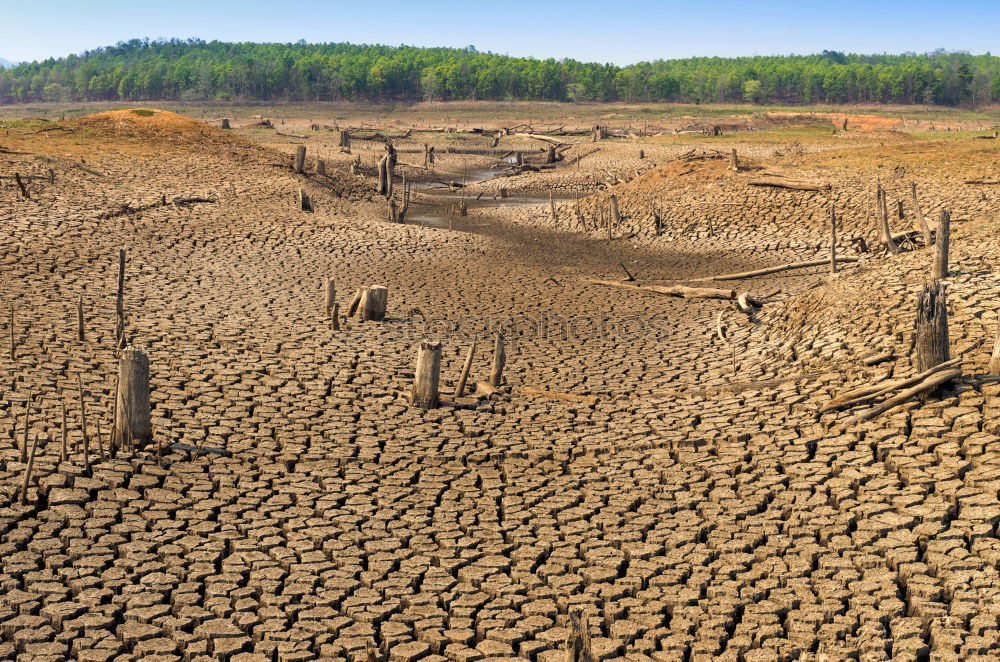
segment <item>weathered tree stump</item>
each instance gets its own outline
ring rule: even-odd
[[[831,234],[830,257],[830,268],[831,274],[836,274],[837,272],[836,250],[837,236],[836,225],[837,221],[836,216],[835,207],[831,204],[830,215],[830,228]]]
[[[943,210],[940,213],[935,243],[935,249],[932,268],[932,279],[937,280],[946,278],[949,274],[948,264],[949,258],[950,228],[950,212]]]
[[[314,208],[311,197],[299,187],[298,198],[299,204],[301,211],[312,213],[314,212]]]
[[[421,342],[418,351],[414,380],[412,390],[411,399],[412,405],[428,409],[436,407],[439,403],[439,387],[441,356],[442,347],[440,343],[432,343],[426,340]]]
[[[917,372],[923,372],[950,359],[950,348],[948,328],[947,296],[944,285],[936,280],[924,284],[922,291],[917,295],[916,334],[914,347]],[[937,389],[921,395],[923,401],[932,396]]]
[[[388,172],[388,156],[384,156],[378,163],[378,193],[381,195],[387,196],[389,191],[388,180],[389,175]]]
[[[85,341],[85,329],[84,308],[83,295],[80,293],[77,304],[77,313],[78,339],[81,343]]]
[[[546,163],[548,164],[552,164],[556,163],[556,150],[554,145],[550,145],[547,150]]]
[[[738,159],[738,154],[736,148],[732,148],[730,158],[730,170],[735,172],[739,170]]]
[[[506,361],[505,345],[503,333],[499,330],[496,335],[494,349],[494,358],[489,381],[490,386],[494,388],[498,388],[502,382],[503,371]]]
[[[113,433],[112,445],[120,447],[129,446],[137,442],[141,444],[149,443],[152,439],[150,400],[150,376],[148,355],[144,350],[129,346],[122,352],[119,362],[118,387],[116,401],[116,418]]]
[[[299,174],[303,173],[305,164],[306,148],[303,144],[296,147],[296,153],[294,163],[294,172]]]
[[[331,314],[331,313],[336,297],[335,284],[332,278],[324,278],[324,289],[325,299],[324,306],[325,314],[328,318]]]
[[[367,288],[363,292],[359,306],[360,314],[363,321],[380,321],[384,319],[387,307],[388,288],[380,285],[375,285]]]
[[[326,165],[325,160],[321,159],[317,159],[316,168],[316,175],[326,177]]]
[[[339,135],[338,146],[344,148],[350,148],[351,144],[350,139],[350,135],[348,130],[340,130]]]
[[[889,224],[886,197],[886,193],[880,183],[877,188],[877,197],[876,204],[877,210],[880,220],[880,232],[882,242],[889,253],[898,253],[899,249],[892,237],[891,229]]]
[[[221,122],[221,128],[227,130],[231,129],[230,123],[228,118],[223,118]]]

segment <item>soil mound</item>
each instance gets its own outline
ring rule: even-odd
[[[189,117],[169,111],[143,108],[133,108],[97,113],[66,122],[79,130],[94,132],[110,137],[180,145],[233,143],[238,141],[229,133]]]

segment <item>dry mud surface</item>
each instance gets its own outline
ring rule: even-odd
[[[554,222],[548,204],[475,207],[449,229],[388,223],[371,174],[381,145],[359,140],[343,155],[332,132],[278,125],[301,140],[250,129],[248,119],[231,132],[179,124],[157,130],[101,121],[33,137],[0,129],[0,174],[36,175],[27,201],[10,179],[0,179],[0,264],[3,346],[0,375],[0,658],[23,660],[451,660],[566,661],[571,613],[582,613],[596,658],[669,661],[993,660],[999,652],[1000,384],[983,377],[996,327],[997,187],[962,184],[967,171],[997,162],[992,143],[953,156],[955,169],[893,151],[895,137],[874,136],[798,149],[792,158],[725,136],[711,148],[739,147],[752,168],[779,165],[834,183],[831,194],[753,189],[720,161],[675,162],[690,147],[610,140],[581,164],[468,186],[469,199],[510,191],[563,191]],[[732,283],[759,296],[781,289],[752,323],[724,301],[674,299],[592,285],[585,278],[622,279],[622,262],[640,281],[659,284],[825,256],[829,201],[841,210],[844,255],[857,255],[846,237],[876,238],[865,204],[877,176],[908,205],[909,181],[918,181],[925,214],[952,210],[951,341],[967,375],[928,404],[910,403],[870,422],[842,429],[851,412],[819,415],[818,407],[847,386],[911,373],[914,300],[931,259],[926,248],[891,257],[868,252],[833,279],[816,269]],[[155,446],[93,459],[91,476],[84,471],[77,375],[82,380],[91,440],[111,427],[117,250],[128,248],[125,302],[129,339],[150,352]],[[442,391],[451,393],[471,338],[480,338],[472,379],[485,380],[492,360],[490,333],[500,326],[508,333],[507,387],[496,396],[422,411],[407,400],[420,338],[443,340]],[[324,314],[321,281],[334,278],[342,311],[361,285],[389,286],[389,316],[381,323],[344,319],[336,332]],[[432,135],[398,142],[401,163],[420,164],[423,142],[436,140],[445,181],[496,159],[446,154],[446,140]],[[21,505],[23,415],[31,393],[28,438],[39,443],[26,505]],[[609,244],[594,215],[614,192],[626,217]],[[417,192],[413,208],[440,214],[456,198]],[[595,404],[536,397],[524,387],[597,398]],[[295,144],[309,146],[306,176],[289,169]],[[660,236],[652,230],[652,198],[671,213]],[[67,403],[69,457],[61,462],[61,401]],[[76,339],[76,301],[85,301],[86,340]],[[867,368],[860,359],[883,350],[898,358]],[[316,214],[298,211],[299,188],[313,195]],[[315,176],[315,153],[326,156],[329,178]],[[217,202],[174,206],[174,197],[207,197]],[[846,154],[843,166],[817,160],[834,149]],[[716,335],[718,311],[728,328],[728,344]],[[437,179],[403,165],[412,182]],[[854,150],[871,150],[864,165],[849,161]],[[359,153],[363,175],[346,174]]]

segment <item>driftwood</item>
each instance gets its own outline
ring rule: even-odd
[[[1000,180],[965,180],[963,184],[976,185],[1000,185]]]
[[[170,205],[177,206],[205,203],[216,203],[216,199],[197,197],[176,197],[169,200],[164,195],[160,201],[151,204],[134,207],[128,204],[121,206],[118,210],[106,212],[98,216],[98,219],[108,219],[142,212],[153,209]]]
[[[680,297],[689,299],[702,298],[731,300],[736,298],[736,291],[712,288],[691,287],[682,285],[662,286],[637,285],[625,282],[600,280],[596,279],[583,279],[587,282],[605,286],[653,293],[668,296]]]
[[[539,140],[558,146],[565,144],[565,142],[553,137],[543,135],[523,133],[516,133],[512,136]]]
[[[524,394],[572,402],[580,402],[590,404],[596,404],[597,400],[597,396],[587,396],[565,393],[548,391],[527,386],[525,386],[520,389]]]
[[[890,409],[904,403],[913,398],[926,392],[935,390],[942,385],[952,380],[960,378],[962,374],[961,369],[953,369],[934,373],[916,385],[872,408],[861,412],[846,423],[845,427],[853,426],[858,423],[870,420]]]
[[[784,271],[821,266],[825,266],[830,264],[830,258],[825,259],[792,263],[745,272],[699,278],[691,280],[738,280],[776,273]],[[858,261],[858,258],[852,257],[843,257],[839,256],[835,258],[837,263],[853,263]]]
[[[832,188],[829,183],[783,178],[772,177],[772,178],[751,180],[747,183],[751,186],[783,188],[786,189],[808,191],[827,191]]]
[[[820,408],[821,413],[834,410],[847,408],[868,402],[882,395],[905,388],[922,381],[938,372],[952,368],[960,363],[962,358],[958,357],[939,364],[908,378],[886,381],[862,387],[841,393]]]

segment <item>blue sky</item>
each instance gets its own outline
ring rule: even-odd
[[[193,37],[237,41],[305,41],[465,46],[516,56],[552,57],[625,64],[642,60],[707,55],[729,56],[763,54],[812,53],[826,49],[853,52],[923,52],[939,48],[974,52],[1000,51],[1000,0],[956,0],[946,3],[923,0],[836,0],[828,2],[773,0],[720,0],[708,3],[643,0],[558,0],[464,3],[433,0],[311,1],[146,0],[3,0],[0,12],[0,58],[19,61],[66,55],[136,37]]]

